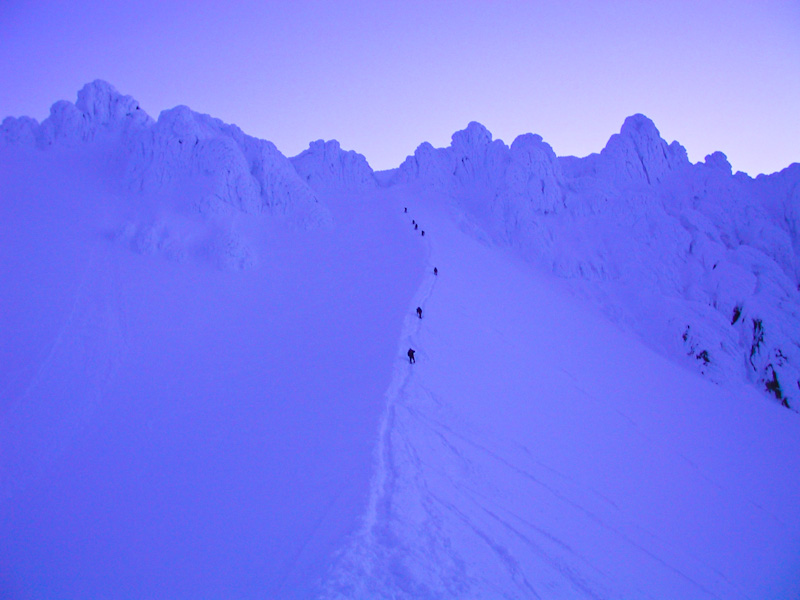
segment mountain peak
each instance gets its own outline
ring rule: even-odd
[[[354,151],[343,150],[337,140],[324,141],[320,139],[310,143],[309,148],[290,160],[298,174],[308,185],[317,190],[342,188],[352,190],[373,188],[377,183],[372,170],[364,156]]]
[[[651,119],[641,113],[637,113],[626,118],[621,128],[620,133],[624,137],[655,140],[661,140],[661,135],[654,123]]]
[[[651,119],[642,114],[635,114],[625,119],[619,134],[612,135],[606,146],[601,152],[610,173],[619,183],[647,182],[648,186],[661,181],[668,173],[689,165],[688,157],[684,148],[676,142],[668,145]]]
[[[492,135],[486,127],[475,121],[471,121],[465,129],[455,132],[451,138],[451,146],[455,149],[468,148],[472,148],[489,145],[492,141]]]

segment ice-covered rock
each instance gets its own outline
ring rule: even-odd
[[[121,155],[128,187],[134,191],[154,194],[181,191],[181,196],[190,196],[194,207],[207,214],[222,213],[235,210],[251,214],[266,212],[286,215],[293,222],[307,227],[330,223],[330,213],[318,202],[314,193],[299,177],[288,159],[270,142],[245,135],[239,128],[181,106],[162,112],[157,122],[153,121],[132,97],[123,95],[107,82],[97,80],[85,86],[78,94],[77,102],[59,101],[52,106],[50,116],[40,124],[27,117],[5,119],[0,127],[0,144],[7,146],[46,148],[53,145],[69,146],[101,140],[111,140],[114,152]]]
[[[492,140],[492,135],[484,126],[476,122],[470,122],[466,129],[453,134],[450,147],[443,149],[435,149],[428,143],[423,143],[418,147],[413,156],[409,156],[401,165],[396,176],[396,181],[420,181],[442,191],[455,192],[470,189],[476,192],[490,192],[497,188],[509,158],[509,148],[500,140]]]
[[[23,116],[18,118],[10,117],[6,117],[0,126],[0,147],[5,146],[11,146],[31,149],[36,146],[39,124],[35,119]]]
[[[329,216],[312,191],[298,176],[288,159],[270,142],[246,136],[239,128],[206,115],[196,113],[183,105],[163,112],[156,123],[131,140],[132,151],[127,176],[131,186],[138,191],[151,192],[188,185],[195,190],[194,206],[204,213],[218,213],[235,209],[251,214],[270,212],[292,215],[306,224],[327,222]]]
[[[668,174],[690,166],[685,149],[676,142],[669,145],[662,139],[659,132],[652,121],[643,115],[637,114],[626,119],[619,134],[613,134],[600,154],[602,161],[601,168],[606,176],[610,176],[617,185],[645,182],[651,186],[663,181]]]
[[[372,169],[364,156],[353,151],[346,151],[342,150],[338,141],[334,140],[326,141],[318,140],[310,143],[309,148],[298,155],[289,159],[299,175],[312,189],[320,191],[327,190],[337,190],[360,191],[376,187],[377,183]]]
[[[52,105],[49,116],[40,124],[30,117],[6,118],[0,130],[0,143],[30,148],[35,145],[45,148],[54,144],[73,145],[77,143],[90,141],[109,135],[129,135],[150,125],[153,121],[140,107],[138,102],[130,96],[124,96],[108,83],[100,80],[85,85],[79,92],[76,104],[62,99]]]
[[[447,193],[496,241],[513,247],[528,258],[571,280],[578,291],[594,300],[623,325],[634,329],[654,347],[680,361],[687,359],[715,381],[751,380],[767,392],[793,404],[800,400],[800,240],[800,165],[754,180],[741,173],[734,174],[725,155],[717,151],[703,162],[692,166],[682,145],[664,141],[652,121],[641,114],[629,117],[598,155],[559,158],[539,136],[529,134],[518,137],[509,149],[477,122],[454,134],[450,147],[437,149],[424,142],[400,167],[395,180],[410,181]]]

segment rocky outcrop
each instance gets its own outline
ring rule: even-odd
[[[193,207],[203,214],[218,214],[236,210],[249,214],[268,213],[286,215],[293,223],[303,226],[323,226],[330,223],[330,212],[318,201],[315,194],[299,177],[288,159],[270,142],[245,135],[239,128],[181,106],[163,112],[156,123],[143,111],[135,99],[121,94],[111,84],[98,80],[87,85],[79,92],[77,102],[59,101],[52,106],[50,116],[40,124],[28,117],[5,119],[0,127],[0,146],[43,150],[53,146],[68,147],[102,141],[110,145],[112,153],[121,157],[127,188],[140,193],[188,196]]]
[[[342,150],[338,141],[334,140],[329,141],[317,140],[309,145],[308,149],[296,156],[289,159],[302,180],[313,189],[319,191],[363,191],[376,187],[377,183],[372,169],[364,156],[353,151],[346,151]]]
[[[154,192],[183,186],[194,191],[194,207],[205,213],[219,213],[234,209],[250,214],[268,212],[289,215],[306,225],[327,223],[330,218],[328,212],[318,201],[314,193],[298,176],[288,159],[270,142],[245,135],[239,128],[208,116],[191,111],[188,107],[180,106],[161,113],[157,123],[130,140],[131,154],[127,174],[130,186],[140,192]]]
[[[56,102],[50,109],[50,116],[40,124],[28,117],[5,119],[0,130],[0,143],[17,145],[30,148],[45,148],[56,144],[73,145],[111,136],[131,136],[153,124],[152,120],[141,108],[136,100],[129,96],[122,95],[111,85],[101,80],[97,80],[84,86],[78,93],[78,98],[75,104],[64,100]]]
[[[424,142],[401,166],[395,178],[399,182],[413,182],[450,195],[495,241],[515,248],[523,255],[567,279],[623,325],[636,330],[656,349],[679,360],[687,360],[717,382],[743,377],[788,405],[800,405],[800,226],[800,165],[793,165],[781,173],[752,179],[743,173],[733,173],[725,155],[718,151],[692,166],[682,145],[664,141],[652,121],[641,114],[629,117],[598,155],[558,158],[539,135],[520,135],[509,148],[477,122],[454,134],[450,147],[437,149]]]

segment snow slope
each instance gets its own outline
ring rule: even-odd
[[[292,218],[242,212],[208,214],[188,209],[180,197],[130,191],[119,164],[107,164],[108,148],[91,144],[78,149],[56,148],[30,153],[0,153],[0,279],[3,283],[0,322],[0,593],[3,598],[309,598],[330,558],[365,510],[383,391],[388,385],[403,314],[421,276],[421,247],[407,236],[400,216],[354,198],[329,198],[326,206],[337,226],[301,229]],[[240,269],[243,248],[252,261]]]
[[[370,509],[362,531],[339,558],[326,598],[785,598],[800,593],[800,488],[795,480],[800,464],[800,425],[794,413],[763,401],[748,385],[724,389],[674,365],[607,321],[596,308],[574,298],[557,279],[533,269],[488,241],[448,198],[407,187],[394,189],[396,207],[409,206],[408,221],[415,220],[426,230],[428,274],[412,303],[423,308],[422,320],[408,310],[389,390]],[[409,346],[417,349],[417,364],[409,365],[403,354]]]
[[[598,156],[558,158],[540,137],[526,134],[507,147],[477,123],[456,134],[447,150],[424,144],[396,172],[373,174],[363,156],[320,141],[292,160],[233,126],[180,106],[153,120],[108,84],[96,81],[80,91],[77,103],[57,102],[48,120],[5,119],[0,131],[0,596],[12,598],[791,598],[800,595],[800,424],[797,414],[763,398],[771,375],[789,399],[797,362],[798,167],[755,180],[732,174],[721,154],[691,166],[677,143],[667,145],[646,117],[631,117]],[[408,364],[407,348],[417,349],[417,364]]]

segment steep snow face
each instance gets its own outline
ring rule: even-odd
[[[373,171],[364,156],[353,151],[343,151],[336,140],[326,141],[318,140],[309,144],[308,149],[290,160],[300,177],[312,188],[319,191],[330,190],[365,191],[376,187],[377,183]]]
[[[100,84],[75,106],[60,105],[46,128],[27,118],[4,121],[0,149],[0,344],[0,596],[14,598],[85,598],[314,597],[335,598],[794,598],[798,593],[800,431],[796,415],[757,399],[742,374],[783,399],[797,364],[798,166],[756,180],[733,174],[722,153],[690,166],[637,116],[603,154],[558,159],[538,135],[520,136],[509,148],[476,122],[454,136],[450,149],[424,145],[394,174],[397,185],[347,192],[364,167],[332,145],[327,160],[321,147],[299,169],[322,189],[323,204],[275,147],[181,106],[152,122]],[[603,311],[672,358],[683,358],[727,386],[715,386],[658,355],[602,315]],[[562,276],[560,280],[520,259],[520,255]],[[336,217],[319,220],[310,204]]]
[[[726,156],[717,152],[698,165],[690,165],[684,149],[676,142],[667,145],[652,122],[641,114],[627,118],[619,134],[613,135],[601,153],[581,158],[558,158],[540,136],[522,135],[508,148],[476,122],[454,135],[449,148],[435,149],[425,143],[401,165],[395,181],[421,183],[425,188],[445,193],[466,210],[483,234],[517,249],[525,257],[572,281],[573,287],[600,305],[608,315],[639,333],[653,347],[679,361],[690,363],[717,382],[748,380],[787,405],[800,398],[800,315],[798,231],[800,167],[793,166],[781,173],[753,180],[742,174],[732,175]]]

